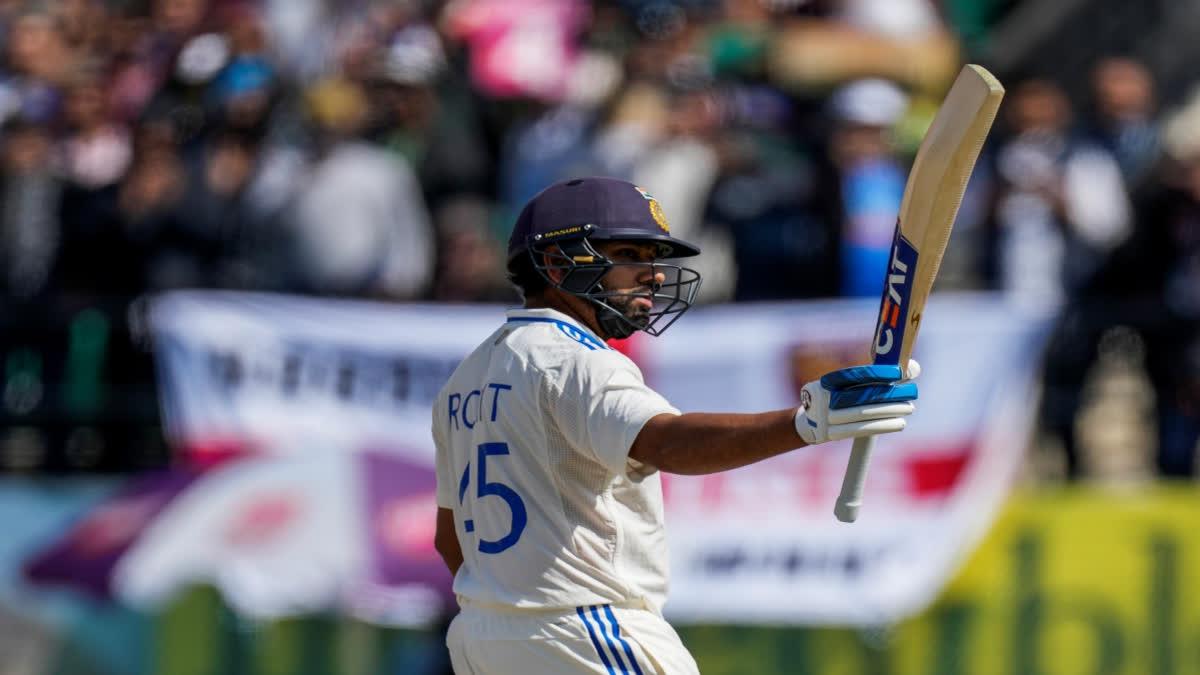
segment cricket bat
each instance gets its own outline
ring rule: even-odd
[[[907,180],[900,208],[871,351],[873,364],[907,365],[913,349],[927,299],[938,271],[965,188],[985,139],[992,125],[1004,92],[1002,85],[992,74],[978,65],[968,64],[963,67],[947,94],[919,148]],[[869,436],[855,439],[834,512],[842,522],[855,522],[860,508],[867,467],[876,438]]]

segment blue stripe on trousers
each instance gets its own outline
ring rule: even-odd
[[[614,670],[603,649],[590,622],[587,617],[583,607],[581,606],[577,608],[577,613],[583,621],[593,644],[603,663],[607,669],[610,675],[616,675]]]
[[[614,638],[621,644],[633,668],[635,675],[643,675],[642,671],[637,663],[631,648],[627,641],[620,636],[620,629],[614,614],[607,604],[604,608],[607,616],[612,626]]]
[[[612,639],[608,634],[606,625],[600,617],[597,606],[593,606],[589,609],[596,623],[599,627],[600,632],[604,637],[609,649],[613,655],[616,662],[624,675],[628,675],[629,671],[620,655],[618,650]]]

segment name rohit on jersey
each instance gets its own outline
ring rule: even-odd
[[[511,390],[512,385],[497,383],[488,383],[480,389],[476,389],[466,393],[457,392],[448,394],[448,414],[453,430],[458,430],[462,428],[472,429],[482,421],[496,421],[497,417],[501,392]],[[490,404],[487,399],[490,392]],[[483,417],[488,414],[487,420]]]

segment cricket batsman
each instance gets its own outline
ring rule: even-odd
[[[524,295],[524,307],[508,311],[506,320],[462,362],[434,401],[431,428],[437,451],[437,548],[452,573],[460,611],[449,627],[447,642],[454,671],[460,675],[596,674],[697,674],[696,663],[662,613],[668,590],[668,554],[659,471],[704,475],[744,466],[806,445],[902,430],[917,398],[916,386],[898,366],[860,366],[831,372],[803,387],[800,407],[753,414],[682,413],[645,384],[638,366],[606,343],[640,331],[660,335],[693,304],[701,281],[698,273],[673,261],[701,253],[694,245],[672,237],[661,206],[647,190],[614,178],[586,177],[551,184],[528,203],[517,218],[508,246],[509,277]]]

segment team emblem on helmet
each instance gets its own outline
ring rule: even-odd
[[[634,189],[638,191],[646,200],[653,202],[654,199],[647,191],[640,187],[634,185]]]
[[[658,201],[652,199],[649,203],[650,212],[656,223],[660,226],[663,231],[668,233],[670,232],[667,220],[664,212]]]

